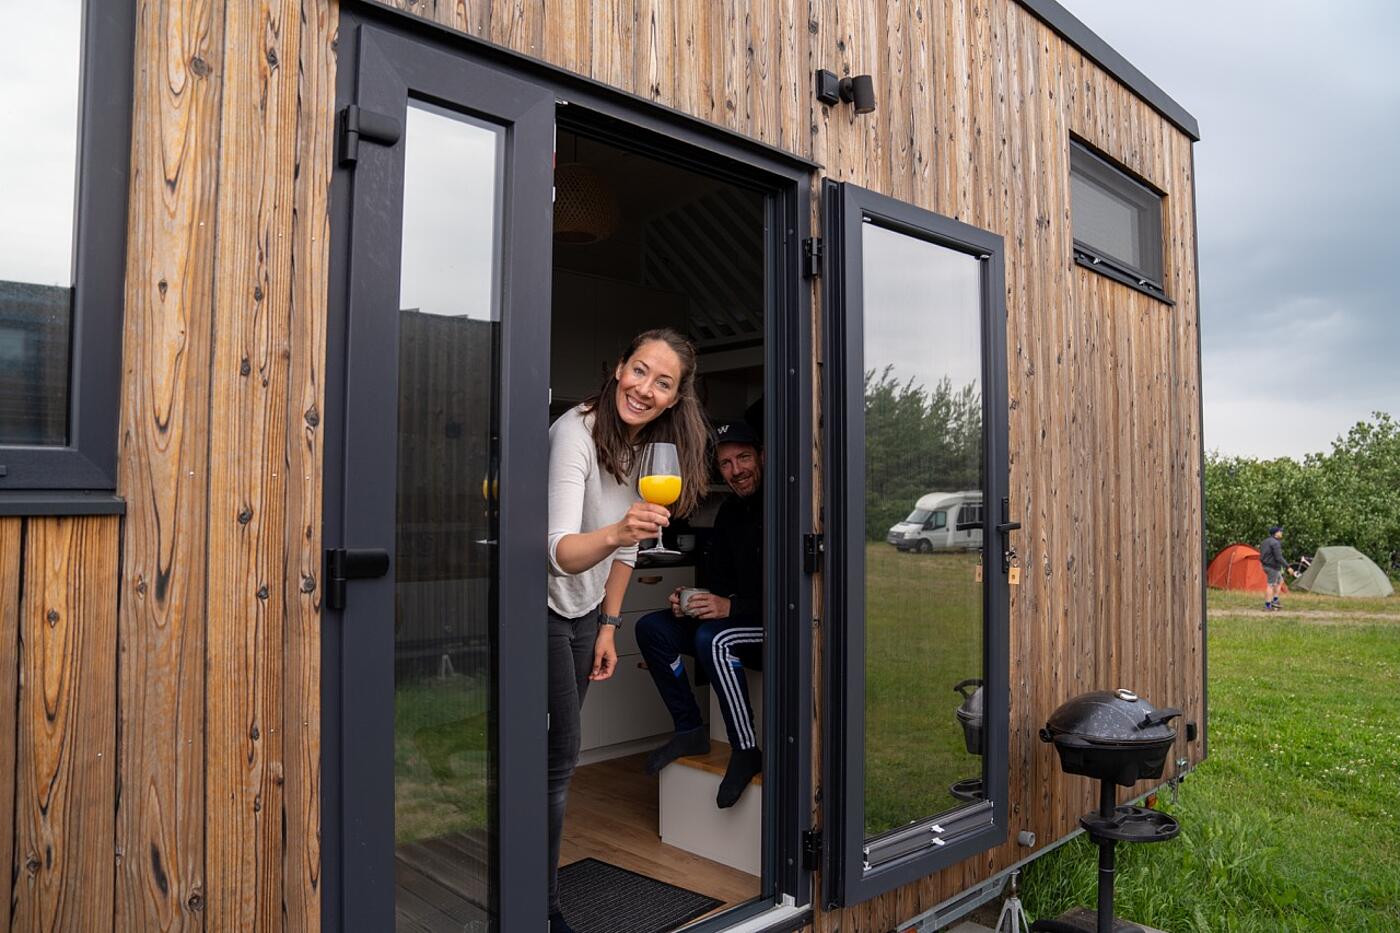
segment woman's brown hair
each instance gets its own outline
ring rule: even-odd
[[[592,432],[600,467],[622,483],[629,483],[641,445],[651,442],[671,442],[677,447],[682,477],[682,492],[678,501],[670,507],[674,515],[685,516],[693,510],[708,486],[710,473],[708,459],[709,428],[696,391],[697,351],[685,336],[670,328],[647,330],[635,337],[594,396],[585,401],[584,410],[595,414]],[[664,341],[677,355],[682,366],[676,404],[642,427],[634,442],[628,438],[628,426],[619,416],[615,400],[618,384],[617,372],[642,346],[651,341]]]

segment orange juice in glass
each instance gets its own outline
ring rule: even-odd
[[[667,507],[679,499],[682,489],[682,481],[677,450],[674,444],[666,442],[654,442],[646,445],[642,453],[638,483],[638,491],[643,501]],[[678,556],[680,552],[665,548],[663,539],[659,536],[656,547],[640,550],[638,554],[653,555]]]

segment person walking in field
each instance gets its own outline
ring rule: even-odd
[[[1282,584],[1283,573],[1287,566],[1287,562],[1284,556],[1281,541],[1283,534],[1283,527],[1276,525],[1269,528],[1269,536],[1259,545],[1260,559],[1266,575],[1266,591],[1265,610],[1274,611],[1281,609],[1279,595]]]

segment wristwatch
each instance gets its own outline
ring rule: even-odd
[[[603,625],[612,626],[616,629],[620,629],[622,622],[622,617],[619,615],[608,615],[600,610],[598,616],[598,621],[599,625]]]

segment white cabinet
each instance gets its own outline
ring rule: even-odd
[[[635,569],[623,605],[623,625],[616,638],[619,665],[613,677],[589,685],[581,716],[582,761],[586,763],[633,753],[658,742],[658,737],[667,735],[674,729],[671,718],[642,662],[636,639],[636,622],[649,612],[669,608],[668,597],[675,588],[693,585],[694,569],[688,566],[648,567]],[[696,697],[703,714],[708,715],[709,701],[708,688],[696,689]],[[686,658],[687,670],[693,681],[693,659]]]

